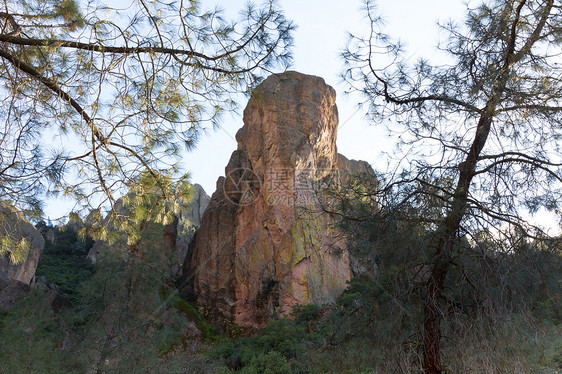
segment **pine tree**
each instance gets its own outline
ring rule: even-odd
[[[530,236],[539,236],[543,234],[523,218],[526,212],[536,213],[540,208],[558,212],[560,207],[562,174],[559,143],[562,118],[562,66],[560,59],[562,40],[562,7],[554,0],[490,0],[468,10],[464,24],[448,23],[441,26],[450,35],[440,48],[452,58],[453,63],[434,66],[424,59],[412,65],[403,54],[401,47],[380,30],[380,23],[371,1],[366,1],[366,11],[371,23],[371,34],[366,38],[352,38],[351,45],[344,55],[349,67],[344,76],[348,82],[366,95],[371,105],[371,112],[375,120],[397,119],[391,126],[401,132],[401,150],[412,150],[402,159],[410,165],[387,187],[401,191],[402,200],[426,211],[425,222],[431,231],[429,267],[430,273],[425,296],[423,333],[424,369],[427,374],[441,373],[444,369],[440,353],[440,324],[444,314],[443,301],[444,283],[455,259],[460,238],[494,228],[493,232],[505,231],[506,236],[516,230]],[[390,66],[385,55],[393,58]]]
[[[292,22],[288,21],[273,0],[259,6],[250,6],[242,12],[239,23],[225,20],[220,9],[205,12],[198,0],[176,2],[133,0],[122,8],[101,2],[81,2],[77,0],[7,0],[0,11],[0,122],[0,198],[27,212],[40,212],[45,193],[61,195],[76,199],[78,208],[88,209],[116,201],[113,194],[126,192],[142,172],[147,172],[157,181],[163,176],[174,178],[181,177],[178,161],[181,150],[193,146],[201,130],[217,124],[223,112],[236,106],[233,94],[248,91],[258,82],[262,73],[276,67],[285,68],[290,60]]]

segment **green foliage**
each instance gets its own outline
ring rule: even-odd
[[[119,232],[127,235],[127,244],[132,245],[139,241],[143,231],[148,223],[160,225],[168,225],[172,223],[182,207],[189,203],[193,196],[193,186],[188,182],[189,174],[185,174],[181,179],[175,180],[169,175],[152,174],[147,171],[141,173],[134,179],[128,193],[122,199],[126,214],[114,211],[110,212],[108,219],[117,227]]]
[[[155,345],[158,350],[159,354],[162,355],[170,352],[184,341],[184,337],[181,331],[179,331],[174,328],[170,326],[164,325],[154,333],[152,339],[154,339]]]
[[[42,255],[39,261],[36,272],[37,277],[42,276],[46,278],[47,284],[55,284],[57,292],[70,297],[72,301],[76,301],[76,293],[81,283],[87,280],[92,276],[93,268],[86,256],[94,243],[90,236],[83,239],[79,238],[78,233],[68,226],[62,228],[49,226],[42,221],[36,226],[45,237],[45,247]],[[52,236],[53,242],[46,237],[48,232]]]
[[[204,339],[211,339],[215,337],[217,329],[206,321],[202,313],[195,307],[177,294],[170,295],[168,291],[164,290],[162,298],[170,305],[183,315],[190,320],[195,322],[196,326],[201,332]]]
[[[19,264],[25,260],[30,250],[30,246],[27,240],[22,237],[17,239],[14,235],[6,234],[0,238],[0,256],[6,256],[12,264]]]
[[[139,369],[149,372],[177,372],[190,367],[201,368],[206,364],[197,354],[199,334],[193,331],[193,320],[206,338],[212,337],[214,332],[196,309],[171,291],[172,280],[170,275],[171,263],[174,253],[163,244],[165,237],[164,224],[168,224],[175,209],[168,200],[149,194],[162,191],[153,188],[158,181],[142,181],[140,175],[139,182],[132,190],[125,208],[120,211],[123,220],[105,220],[109,233],[114,234],[114,243],[101,242],[97,243],[102,252],[94,268],[87,263],[86,256],[93,243],[90,238],[78,235],[74,228],[90,228],[74,214],[65,228],[56,228],[41,222],[37,226],[47,239],[46,246],[37,275],[47,276],[47,283],[54,283],[59,292],[66,293],[72,298],[73,308],[54,314],[47,305],[45,315],[50,317],[49,331],[53,332],[43,347],[44,351],[58,349],[64,339],[65,352],[58,356],[44,356],[42,366],[49,368],[38,372],[73,372],[75,366],[77,372],[92,371],[97,372],[126,373]],[[169,189],[177,199],[189,197],[191,186],[186,182],[182,184],[170,184]],[[1,322],[2,328],[12,328],[20,320],[26,322],[19,309],[15,309],[13,318],[3,317]],[[13,338],[14,350],[25,351],[26,340]],[[40,338],[41,329],[30,333],[30,339]],[[138,234],[132,244],[128,243],[135,229]],[[191,362],[181,355],[183,351],[193,358]],[[71,356],[63,365],[63,357]],[[160,183],[167,183],[167,179],[160,179]],[[143,191],[141,187],[148,187],[149,191]],[[128,209],[132,216],[125,214]],[[125,222],[121,227],[116,224]]]
[[[557,337],[553,338],[555,339],[552,345],[553,348],[550,354],[551,358],[547,358],[547,364],[552,367],[554,367],[558,369],[562,369],[562,330],[559,327]]]
[[[0,22],[3,32],[0,38],[3,46],[0,79],[3,88],[0,97],[1,127],[0,198],[12,201],[15,206],[40,212],[40,200],[47,192],[80,201],[85,210],[94,205],[111,205],[114,201],[113,195],[129,188],[141,171],[146,171],[153,175],[166,174],[176,180],[181,178],[181,152],[194,146],[201,131],[219,123],[223,113],[236,107],[233,93],[249,92],[271,68],[285,70],[290,62],[293,26],[274,1],[246,7],[238,20],[226,20],[220,9],[205,12],[199,1],[171,2],[162,0],[133,2],[123,9],[109,1],[83,2],[76,0],[7,0],[4,5]],[[45,144],[47,138],[61,138],[61,145]]]
[[[271,321],[253,337],[242,337],[220,343],[212,352],[213,357],[225,359],[232,366],[236,366],[240,373],[260,373],[264,372],[275,373],[298,373],[305,372],[304,364],[300,362],[307,349],[307,345],[317,339],[317,335],[307,333],[305,324],[285,318],[282,318]],[[303,307],[304,310],[312,310],[316,307]]]
[[[542,320],[549,321],[556,325],[562,325],[562,303],[560,293],[559,293],[545,299],[540,299],[533,304],[533,313],[538,319]]]
[[[7,257],[12,264],[18,264],[25,260],[31,248],[30,244],[26,238],[24,232],[27,230],[24,228],[27,223],[23,214],[15,209],[12,204],[2,200],[0,195],[0,257]]]
[[[160,372],[163,358],[166,357],[166,367],[181,366],[181,355],[175,353],[189,348],[193,336],[185,335],[190,329],[190,321],[194,320],[206,337],[211,335],[211,329],[193,307],[180,298],[169,288],[173,281],[169,276],[174,253],[163,245],[165,231],[163,225],[170,223],[170,217],[174,207],[162,203],[161,190],[151,188],[149,183],[139,182],[131,191],[120,210],[113,213],[122,215],[122,219],[105,220],[118,229],[113,242],[100,244],[101,255],[94,274],[91,279],[83,283],[80,290],[79,311],[74,321],[77,330],[82,331],[83,337],[76,348],[88,352],[86,365],[102,372],[128,372],[139,366],[150,372]],[[190,186],[186,183],[177,188],[178,194],[189,195]],[[141,189],[148,186],[148,190]]]
[[[253,357],[247,366],[242,369],[239,373],[248,374],[289,374],[294,373],[290,365],[287,361],[287,358],[277,351],[272,350],[265,354],[263,353]]]
[[[152,255],[148,252],[139,257],[124,259],[102,258],[93,277],[82,285],[81,292],[80,308],[74,323],[84,334],[76,348],[88,353],[84,357],[87,365],[103,372],[126,372],[138,366],[155,371],[159,364],[160,356],[170,352],[183,342],[187,320],[173,309],[168,307],[166,301],[160,297],[160,289],[167,273],[162,267],[161,256],[157,253]]]
[[[63,372],[68,373],[83,373],[85,369],[77,362],[75,354],[61,349],[64,340],[66,336],[64,329],[60,326],[58,317],[53,314],[42,287],[36,287],[13,308],[8,312],[3,312],[3,321],[0,328],[0,360],[3,373],[24,373],[28,372],[47,373]]]
[[[315,321],[319,318],[320,308],[317,304],[312,304],[302,305],[298,304],[293,307],[291,314],[297,324],[302,324],[307,325]]]

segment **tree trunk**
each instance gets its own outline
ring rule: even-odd
[[[438,269],[436,263],[429,282],[424,308],[424,334],[423,338],[424,350],[424,368],[426,374],[437,374],[441,373],[440,344],[440,326],[442,315],[439,303],[443,291],[444,281],[447,271],[447,267],[440,266]]]
[[[440,325],[443,315],[440,305],[440,300],[444,290],[444,282],[448,271],[454,244],[459,231],[461,222],[466,212],[470,185],[475,173],[477,161],[489,135],[495,106],[495,102],[491,101],[481,116],[479,120],[474,140],[464,162],[459,164],[459,177],[450,208],[443,222],[442,226],[438,228],[435,234],[436,251],[435,259],[428,285],[424,308],[423,344],[424,350],[424,368],[425,374],[440,374],[442,370],[440,351]]]
[[[493,87],[487,96],[488,100],[485,107],[481,111],[473,141],[464,161],[458,165],[459,175],[450,206],[443,222],[436,230],[434,238],[435,250],[434,262],[425,297],[423,342],[424,350],[424,370],[426,374],[440,374],[443,369],[441,364],[440,349],[440,323],[443,317],[440,304],[444,289],[444,284],[454,249],[454,244],[458,236],[462,220],[467,211],[470,185],[472,180],[476,174],[476,167],[482,151],[487,141],[493,120],[496,114],[496,109],[506,90],[507,83],[514,65],[519,61],[530,54],[531,50],[536,42],[542,39],[546,35],[541,35],[554,6],[554,0],[546,0],[543,11],[533,30],[522,43],[520,51],[516,51],[521,12],[528,0],[520,0],[516,8],[507,7],[505,11],[512,13],[512,17],[504,17],[510,21],[509,28],[505,30],[506,41],[503,65],[494,81]],[[405,104],[410,102],[398,100],[394,102]],[[385,82],[385,92],[388,101],[387,86]]]

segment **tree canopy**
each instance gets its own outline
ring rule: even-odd
[[[246,92],[258,82],[262,73],[271,68],[285,68],[290,61],[293,24],[286,19],[273,0],[258,6],[248,5],[236,23],[225,19],[220,9],[205,12],[198,0],[172,2],[139,0],[119,3],[98,1],[82,2],[75,0],[7,0],[0,11],[0,82],[0,198],[28,212],[40,213],[44,194],[58,194],[76,199],[78,208],[89,209],[113,201],[115,192],[122,194],[137,181],[140,173],[148,173],[153,179],[181,177],[183,173],[178,167],[178,157],[182,149],[192,147],[202,130],[216,124],[223,112],[236,106],[232,93]],[[167,183],[156,183],[162,188]]]
[[[534,237],[543,234],[524,219],[526,212],[536,213],[540,208],[559,212],[561,199],[562,165],[559,142],[562,128],[562,6],[554,0],[489,0],[469,7],[463,25],[451,21],[440,25],[448,36],[440,48],[448,56],[445,63],[436,66],[424,60],[411,64],[400,45],[382,31],[381,21],[372,1],[365,2],[366,12],[371,23],[371,33],[365,38],[353,37],[344,57],[349,65],[344,77],[351,86],[366,95],[375,122],[393,118],[389,130],[399,133],[405,168],[392,179],[386,189],[397,191],[399,204],[411,204],[423,212],[419,217],[430,229],[432,254],[429,263],[431,275],[427,285],[424,316],[424,366],[427,373],[440,373],[443,367],[439,355],[440,336],[439,325],[444,313],[441,305],[444,280],[456,256],[455,249],[461,237],[469,237],[477,233],[520,230]]]

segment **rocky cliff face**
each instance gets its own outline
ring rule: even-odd
[[[257,327],[265,324],[273,313],[288,314],[296,304],[316,303],[321,304],[332,303],[342,292],[351,276],[350,260],[343,241],[334,224],[334,218],[322,212],[325,183],[339,183],[342,173],[373,172],[368,163],[348,160],[336,152],[336,140],[338,117],[334,90],[320,78],[292,72],[271,76],[256,88],[244,112],[244,126],[237,132],[238,149],[233,153],[225,171],[226,176],[218,179],[217,188],[202,218],[200,229],[197,233],[190,262],[188,278],[192,280],[198,304],[217,322]]]
[[[9,235],[12,242],[15,243],[23,239],[28,243],[28,251],[27,255],[23,261],[17,264],[12,263],[8,257],[0,256],[0,273],[4,273],[9,279],[29,284],[34,280],[36,268],[45,245],[44,240],[40,232],[19,212],[5,203],[0,203],[0,236]]]

